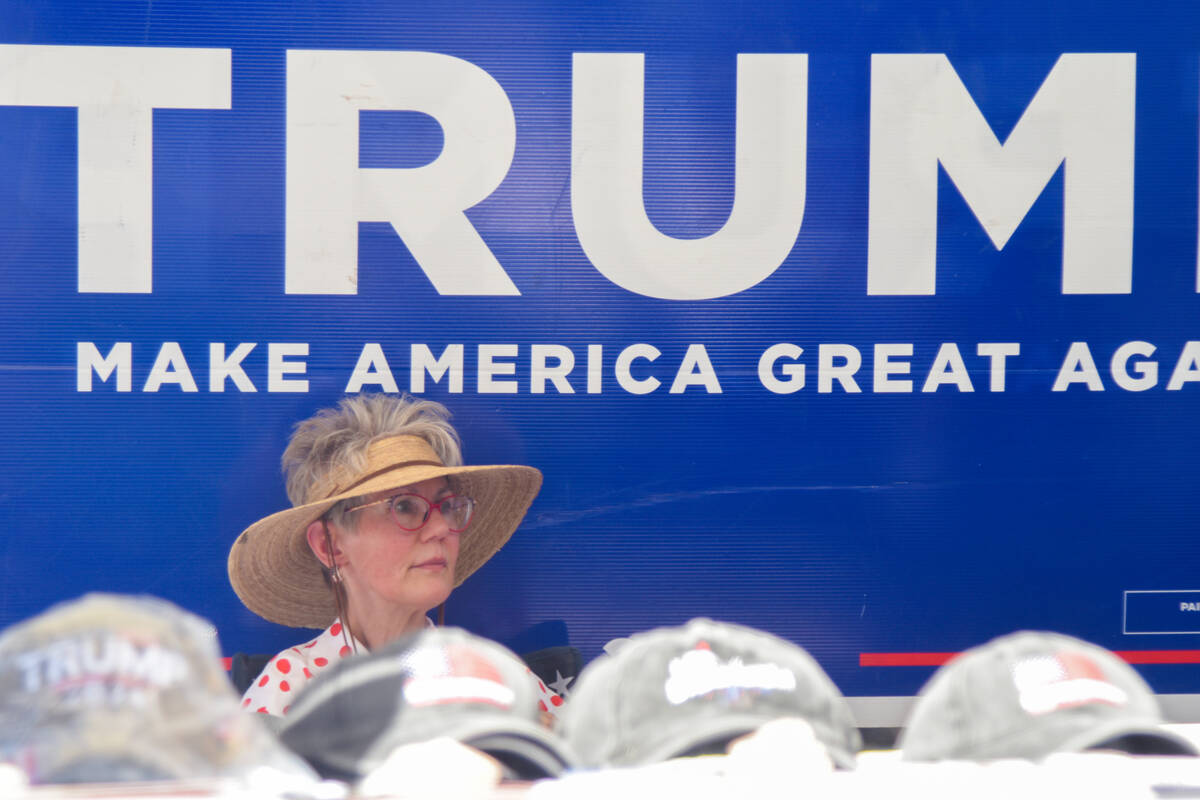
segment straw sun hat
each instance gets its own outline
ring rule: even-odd
[[[263,518],[242,532],[231,548],[228,563],[229,580],[240,599],[252,611],[270,621],[293,627],[326,628],[337,616],[332,594],[322,575],[322,567],[310,549],[305,534],[307,527],[341,500],[407,486],[437,477],[451,477],[456,491],[475,499],[476,510],[468,528],[462,534],[455,574],[456,587],[498,551],[517,528],[542,485],[542,475],[536,468],[514,465],[445,467],[429,443],[415,435],[398,435],[377,440],[368,447],[365,469],[356,474],[344,472],[332,475],[324,486],[314,486],[308,496],[318,498]]]

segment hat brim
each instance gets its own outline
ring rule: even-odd
[[[720,745],[720,749],[736,738],[755,732],[765,724],[780,718],[778,714],[733,713],[720,715],[706,720],[687,719],[672,727],[667,727],[655,743],[640,749],[634,765],[646,765],[679,757],[701,748]],[[806,720],[812,726],[816,739],[826,750],[837,768],[852,771],[856,765],[855,753],[836,743],[837,737],[810,720]]]
[[[1200,755],[1195,745],[1185,737],[1163,728],[1154,720],[1144,720],[1115,719],[1104,724],[1094,726],[1085,733],[1068,739],[1056,750],[1066,752],[1080,752],[1091,749],[1112,749],[1139,755],[1172,755],[1193,756]]]
[[[546,729],[535,723],[514,717],[491,719],[484,716],[476,720],[462,720],[443,734],[494,757],[515,773],[515,777],[521,780],[534,780],[559,777],[572,766],[573,761],[562,743]]]
[[[337,615],[332,595],[323,578],[321,565],[310,549],[304,531],[341,500],[407,486],[440,477],[453,478],[457,492],[473,497],[477,508],[469,527],[461,536],[454,583],[456,587],[492,557],[514,533],[540,489],[543,475],[535,468],[517,465],[457,466],[451,467],[428,463],[406,465],[380,473],[340,494],[271,514],[245,529],[233,544],[228,559],[228,574],[235,592],[247,608],[267,620],[291,627],[326,628]]]

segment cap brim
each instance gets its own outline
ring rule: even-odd
[[[1155,720],[1114,720],[1094,726],[1085,733],[1068,739],[1057,750],[1067,752],[1080,752],[1092,749],[1111,749],[1138,755],[1174,755],[1195,756],[1200,754],[1195,745],[1185,737],[1161,727]]]
[[[293,627],[324,628],[337,616],[332,596],[322,577],[321,565],[310,550],[305,534],[306,528],[341,500],[399,488],[439,477],[454,478],[458,491],[474,498],[477,510],[467,530],[462,534],[455,574],[455,587],[490,559],[513,534],[539,491],[543,477],[538,469],[521,465],[447,466],[426,464],[388,471],[339,494],[269,515],[244,530],[231,547],[227,565],[230,581],[239,598],[251,611],[270,621]]]
[[[779,715],[727,714],[707,720],[685,720],[680,724],[666,730],[656,743],[640,750],[635,765],[646,765],[682,756],[705,746],[716,744],[725,744],[741,736],[752,733],[765,724],[780,719]],[[818,742],[824,746],[834,763],[839,769],[852,770],[856,765],[855,754],[830,742],[833,737],[820,730],[810,721]]]
[[[506,730],[477,734],[461,740],[466,744],[493,756],[514,772],[516,778],[523,780],[536,780],[559,777],[571,768],[573,760],[567,755],[560,743],[545,731],[538,729],[532,724],[522,731]]]
[[[445,736],[496,758],[520,780],[535,780],[558,777],[575,763],[561,741],[537,723],[518,717],[481,713],[450,720],[443,718],[434,726],[424,725],[410,718],[388,730],[381,731],[372,747],[380,763],[397,748]]]

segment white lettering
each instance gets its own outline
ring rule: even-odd
[[[767,348],[758,361],[758,376],[761,384],[770,391],[777,394],[790,394],[802,389],[805,384],[805,365],[797,362],[803,352],[802,348],[790,343],[778,343]],[[783,359],[789,359],[791,363],[784,363],[779,368],[784,378],[776,377],[774,369],[776,364]]]
[[[533,344],[531,348],[530,392],[536,394],[545,394],[545,384],[548,379],[559,394],[571,394],[575,391],[567,379],[574,366],[574,355],[570,348],[561,345],[545,344]],[[552,358],[555,362],[555,366],[549,366],[548,362]],[[589,361],[589,374],[591,368]]]
[[[152,168],[153,109],[159,108],[231,108],[231,50],[219,49],[23,45],[0,45],[0,105],[76,107],[77,111],[78,163],[78,292],[149,293],[152,288]]]
[[[746,664],[739,658],[735,657],[722,663],[710,649],[693,649],[671,660],[668,665],[668,677],[664,686],[665,696],[670,703],[677,705],[697,697],[716,691],[730,692],[743,691],[756,692],[777,690],[790,691],[796,689],[796,678],[792,671],[773,663]]]
[[[957,344],[950,342],[941,345],[922,388],[922,392],[936,392],[939,386],[946,384],[953,384],[962,392],[973,392],[974,390]]]
[[[43,654],[39,650],[31,653],[16,653],[14,659],[22,674],[22,686],[25,692],[35,692],[40,690],[41,684]]]
[[[81,669],[86,674],[101,674],[113,672],[117,665],[116,648],[109,646],[110,639],[102,639],[98,638],[91,640],[81,640],[79,644]]]
[[[876,344],[874,348],[873,375],[873,391],[879,393],[902,392],[912,392],[912,381],[905,379],[893,379],[888,376],[896,374],[909,374],[911,366],[908,362],[894,362],[890,360],[893,356],[909,358],[913,353],[913,345],[909,343],[898,343],[896,344]]]
[[[223,392],[226,379],[231,379],[240,392],[256,392],[256,388],[241,367],[241,362],[256,345],[252,343],[240,343],[228,357],[225,356],[225,345],[221,342],[211,342],[209,348],[209,392]]]
[[[1103,391],[1104,387],[1089,348],[1086,342],[1072,342],[1055,380],[1052,391],[1065,391],[1071,383],[1084,383],[1090,391]]]
[[[1135,378],[1127,371],[1128,361],[1132,355],[1149,357],[1156,351],[1155,346],[1143,341],[1133,341],[1124,344],[1115,351],[1110,363],[1110,367],[1114,382],[1121,388],[1130,391],[1144,391],[1156,385],[1158,378],[1158,364],[1152,361],[1136,361],[1132,367],[1139,377]]]
[[[518,392],[518,383],[514,380],[499,380],[496,376],[509,376],[516,374],[516,364],[512,362],[499,361],[495,359],[518,357],[519,347],[515,344],[498,344],[486,345],[480,344],[478,348],[478,362],[477,389],[479,393],[497,393],[514,394]]]
[[[143,696],[128,694],[132,690],[162,689],[194,678],[187,660],[181,653],[155,645],[142,646],[116,634],[58,639],[40,649],[17,655],[13,658],[22,675],[22,688],[27,692],[43,691],[48,688],[60,693],[57,702],[65,707],[82,703],[89,704],[110,698],[140,702]],[[107,685],[111,691],[88,691],[98,685]]]
[[[998,250],[1003,247],[1051,178],[1064,163],[1062,293],[1130,293],[1132,281],[1135,55],[1131,53],[1075,53],[1062,55],[1003,144],[998,141],[945,54],[873,54],[872,61],[869,207],[868,218],[868,293],[874,295],[935,294],[936,277],[938,163],[944,168]]]
[[[438,292],[445,295],[515,295],[519,292],[463,211],[479,203],[500,185],[512,162],[516,139],[515,116],[505,91],[487,72],[464,60],[433,52],[289,50],[287,54],[287,153],[285,289],[288,294],[355,294],[357,290],[357,222],[389,221]],[[405,110],[429,114],[440,124],[444,137],[443,150],[432,163],[412,169],[359,169],[359,112],[363,110]]]
[[[149,375],[143,387],[143,392],[157,392],[163,384],[171,383],[178,384],[183,392],[196,392],[198,389],[180,346],[178,342],[164,342],[161,346]]]
[[[130,392],[132,375],[132,342],[116,342],[105,357],[101,357],[97,348],[93,342],[77,342],[77,392],[92,392],[92,376],[93,370],[103,383],[116,371],[116,392]]]
[[[309,351],[309,343],[268,343],[268,391],[274,393],[300,393],[307,392],[309,385],[307,379],[287,379],[285,375],[306,373],[306,362],[286,360],[290,357],[300,357],[307,356]]]
[[[45,668],[44,683],[52,687],[57,685],[66,680],[77,678],[81,672],[78,654],[78,647],[72,642],[68,640],[52,642],[46,649],[46,656],[42,662]]]
[[[1166,387],[1170,391],[1175,391],[1181,389],[1184,383],[1200,381],[1200,342],[1194,341],[1188,341],[1182,350],[1178,360]]]
[[[598,394],[602,393],[603,346],[598,344],[589,344],[587,350],[587,394]]]
[[[677,239],[661,234],[647,216],[643,199],[644,55],[639,53],[574,53],[573,60],[571,163],[571,204],[578,240],[591,262],[608,279],[630,291],[650,297],[677,300],[707,299],[735,294],[761,282],[778,268],[794,245],[803,218],[806,184],[807,56],[803,54],[738,54],[737,73],[734,203],[729,217],[720,231],[697,239]]]
[[[368,384],[380,386],[380,391],[387,393],[397,393],[399,390],[387,360],[379,343],[366,343],[363,347],[345,389],[345,393],[354,393],[362,391],[363,387]]]
[[[462,393],[467,365],[477,370],[475,389],[481,394],[514,394],[527,389],[530,394],[575,394],[586,380],[588,394],[602,394],[606,368],[603,345],[530,344],[528,360],[520,360],[523,344],[509,343],[476,345],[476,364],[465,364],[465,344],[448,344],[436,357],[428,344],[410,344],[409,392],[423,394],[429,381],[446,384],[451,392]],[[859,346],[842,343],[825,343],[806,348],[786,342],[769,345],[757,358],[758,382],[772,394],[793,394],[805,388],[809,366],[817,370],[817,393],[862,393],[856,377],[864,364]],[[76,342],[76,385],[79,392],[92,392],[96,381],[109,383],[119,392],[131,392],[133,365],[132,342],[115,342],[105,355],[93,342]],[[1125,391],[1142,392],[1158,386],[1160,371],[1156,345],[1136,339],[1117,346],[1107,363],[1113,381]],[[890,342],[863,346],[873,348],[872,393],[913,392],[916,345]],[[245,362],[258,344],[209,342],[208,392],[222,393],[231,380],[239,392],[257,391]],[[311,345],[302,342],[268,344],[266,381],[271,392],[308,392],[306,357]],[[609,373],[624,391],[638,395],[656,392],[663,383],[655,374],[656,367],[636,366],[640,360],[657,365],[663,353],[651,343],[634,343],[620,351]],[[984,369],[968,369],[959,342],[942,342],[924,376],[921,392],[932,393],[949,384],[969,393]],[[141,390],[153,394],[172,384],[188,394],[198,391],[190,364],[179,342],[161,342]],[[401,390],[381,344],[377,342],[363,343],[345,386],[347,394],[374,389],[394,394]],[[669,393],[682,395],[691,387],[702,387],[707,394],[721,394],[724,388],[705,343],[690,343],[675,369]],[[1052,389],[1058,393],[1080,383],[1092,391],[1106,390],[1088,342],[1072,342],[1058,367]],[[990,390],[1004,392],[1007,362],[1021,353],[1017,342],[986,342],[975,345],[975,353],[989,360]],[[1165,389],[1176,392],[1189,383],[1200,382],[1200,341],[1185,342]],[[576,372],[586,353],[586,374]],[[1044,365],[1034,365],[1029,372],[1044,373]]]
[[[1019,702],[1022,708],[1032,715],[1039,715],[1069,707],[1098,703],[1117,706],[1123,706],[1128,702],[1128,696],[1124,690],[1117,686],[1101,679],[1085,678],[1076,678],[1053,682],[1021,689],[1019,693]]]
[[[862,391],[853,377],[861,365],[861,354],[853,345],[843,344],[820,344],[818,350],[818,393],[831,393],[834,379],[840,383],[844,391],[851,393],[858,393]],[[835,362],[841,360],[840,364]]]
[[[430,676],[416,675],[405,680],[402,690],[406,703],[413,708],[449,703],[460,704],[472,702],[511,708],[517,694],[511,688],[497,681],[475,676],[443,675]]]
[[[679,367],[674,380],[669,390],[669,394],[682,394],[688,386],[695,385],[703,386],[708,394],[721,394],[722,390],[715,371],[703,344],[690,344]]]
[[[632,394],[647,394],[656,390],[660,385],[660,381],[652,376],[640,379],[633,377],[631,370],[632,362],[637,359],[644,359],[652,362],[661,355],[660,351],[652,345],[641,343],[628,346],[619,354],[614,368],[618,383],[623,389]]]
[[[410,348],[410,390],[418,394],[425,392],[425,376],[427,372],[434,383],[438,383],[449,373],[448,391],[453,394],[463,393],[464,359],[464,344],[448,344],[440,356],[435,359],[427,344],[412,344]]]
[[[978,343],[976,353],[980,356],[987,356],[990,360],[990,368],[989,391],[994,392],[1005,392],[1006,364],[1006,358],[1010,356],[1017,356],[1020,352],[1020,343]]]

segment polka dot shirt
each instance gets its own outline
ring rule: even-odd
[[[368,653],[368,648],[344,630],[340,620],[335,620],[332,625],[311,641],[288,649],[273,657],[243,695],[242,706],[247,711],[279,716],[286,715],[293,699],[306,684],[330,665],[355,652]],[[540,695],[539,708],[553,717],[563,702],[562,698],[533,675]],[[434,627],[433,622],[427,618],[426,627]]]

